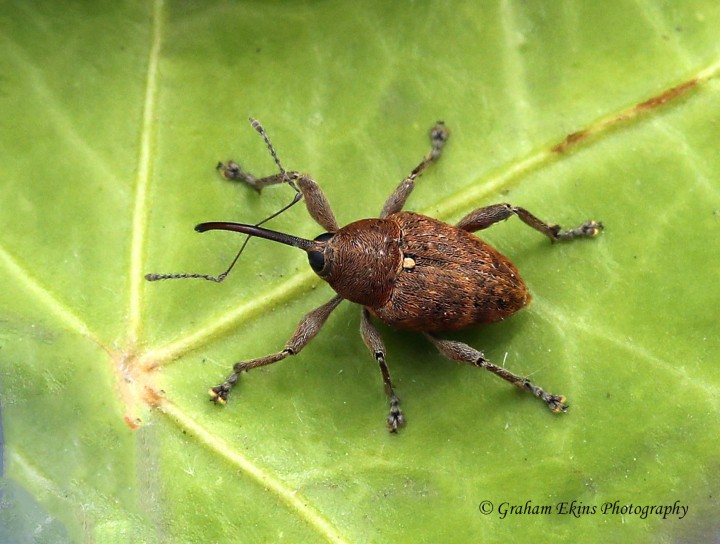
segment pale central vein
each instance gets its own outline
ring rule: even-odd
[[[272,492],[328,541],[340,544],[346,541],[323,515],[311,506],[310,502],[295,490],[291,489],[284,483],[256,465],[245,456],[239,452],[237,447],[232,446],[216,434],[212,434],[190,417],[182,410],[170,402],[163,401],[160,408],[162,412],[171,417],[177,425],[191,433],[197,440],[232,464],[240,469],[254,480],[263,488]]]
[[[146,240],[148,205],[147,196],[152,167],[152,156],[155,118],[157,105],[158,79],[158,69],[162,40],[162,22],[163,0],[156,0],[154,4],[152,40],[149,57],[144,104],[138,167],[132,223],[132,235],[130,251],[130,263],[128,323],[128,340],[131,345],[137,337],[141,322],[141,287],[143,279],[142,268]]]

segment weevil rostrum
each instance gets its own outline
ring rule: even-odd
[[[385,346],[371,316],[392,327],[422,333],[446,358],[487,370],[540,399],[555,413],[567,411],[566,397],[549,393],[529,380],[492,363],[481,352],[462,342],[439,338],[437,332],[452,331],[503,320],[527,305],[531,297],[515,266],[506,257],[473,234],[513,215],[554,242],[598,236],[604,226],[590,219],[574,229],[562,230],[558,225],[545,223],[523,208],[504,203],[477,208],[454,225],[403,209],[417,179],[427,167],[439,158],[450,134],[443,122],[436,123],[430,131],[431,150],[387,199],[378,218],[361,219],[340,228],[324,193],[309,175],[284,169],[262,125],[250,118],[251,125],[263,138],[280,172],[267,177],[257,178],[244,171],[233,161],[218,164],[218,169],[226,179],[244,182],[259,191],[269,185],[288,183],[296,192],[293,202],[257,225],[226,222],[209,222],[196,225],[196,231],[227,230],[249,235],[228,270],[216,277],[203,274],[147,274],[149,281],[183,278],[198,278],[222,282],[234,265],[250,237],[259,237],[299,248],[306,252],[310,266],[336,293],[329,301],[305,315],[282,350],[262,357],[235,363],[232,372],[224,382],[210,389],[211,401],[224,404],[242,372],[277,362],[300,352],[317,334],[335,308],[345,299],[361,306],[360,328],[362,339],[379,366],[390,409],[386,421],[390,432],[396,432],[406,422],[386,362]],[[304,198],[309,215],[326,231],[311,241],[259,226]]]

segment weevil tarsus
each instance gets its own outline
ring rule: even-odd
[[[430,129],[430,136],[432,148],[429,154],[425,156],[421,162],[412,170],[409,176],[402,180],[395,190],[391,194],[385,202],[379,217],[384,218],[389,216],[402,210],[408,198],[415,187],[415,179],[421,175],[427,167],[439,159],[443,148],[450,136],[450,132],[445,125],[443,121],[439,121]]]

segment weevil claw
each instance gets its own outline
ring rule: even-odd
[[[398,413],[391,412],[388,416],[386,421],[388,428],[391,433],[397,433],[400,427],[404,426],[405,422],[405,419],[402,413],[398,409]]]
[[[568,411],[568,406],[566,403],[566,397],[559,395],[548,395],[548,398],[545,400],[548,406],[553,413],[559,413]]]
[[[226,405],[227,401],[227,396],[230,388],[225,384],[223,384],[218,386],[212,387],[208,392],[210,396],[210,401],[216,404]]]
[[[390,398],[390,412],[386,420],[388,428],[391,433],[397,433],[398,429],[405,424],[405,419],[400,407],[400,399],[393,393]]]

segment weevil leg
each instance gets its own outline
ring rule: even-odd
[[[288,181],[285,174],[277,174],[265,177],[258,178],[246,171],[237,163],[232,160],[225,162],[218,162],[216,168],[223,178],[229,181],[235,181],[247,184],[259,192],[266,186],[278,184]]]
[[[371,322],[369,311],[363,307],[361,314],[361,333],[364,343],[372,354],[379,365],[384,385],[385,392],[388,398],[390,405],[390,411],[386,421],[390,432],[396,433],[399,427],[405,425],[405,419],[400,407],[400,401],[395,393],[390,374],[385,361],[385,347],[379,332]]]
[[[430,136],[432,147],[430,153],[413,170],[409,176],[402,181],[386,201],[379,217],[383,218],[400,211],[404,206],[407,199],[415,187],[415,180],[429,165],[437,160],[441,154],[443,148],[449,137],[450,133],[442,121],[438,121],[430,130]]]
[[[515,215],[521,219],[527,225],[547,236],[553,241],[566,240],[577,238],[596,237],[604,228],[602,223],[590,219],[574,229],[562,230],[559,225],[545,223],[525,209],[508,204],[502,203],[479,208],[471,212],[458,222],[456,227],[469,232],[473,232],[487,228],[493,224]]]
[[[297,184],[305,199],[306,205],[308,212],[313,219],[328,232],[336,232],[339,228],[338,224],[327,199],[325,195],[317,183],[310,177],[304,174],[294,172],[289,174]]]
[[[240,373],[280,361],[291,355],[296,355],[317,335],[331,313],[343,299],[337,295],[321,306],[311,311],[302,318],[293,334],[282,351],[251,360],[235,363],[233,371],[223,383],[210,389],[209,393],[213,402],[222,404],[226,403],[229,392],[238,381]]]
[[[258,178],[243,170],[235,161],[219,162],[217,168],[223,177],[228,180],[244,182],[254,188],[259,192],[266,186],[283,183],[287,183],[300,195],[305,198],[307,209],[312,218],[328,232],[334,232],[338,230],[338,225],[327,199],[318,185],[311,177],[296,171],[288,172],[284,169],[270,140],[260,122],[251,118],[250,121],[252,126],[262,137],[280,173],[262,178]],[[297,195],[290,207],[300,199]]]
[[[243,170],[240,165],[231,160],[226,163],[220,162],[217,164],[216,168],[225,179],[232,181],[239,181],[247,184],[254,188],[259,192],[266,186],[286,182],[296,191],[300,192],[280,162],[276,152],[265,131],[260,122],[254,119],[249,118],[251,125],[262,137],[280,173],[274,175],[261,178],[257,178],[251,174]]]
[[[566,399],[564,396],[547,393],[541,388],[533,384],[526,378],[516,375],[501,367],[495,365],[486,359],[482,353],[466,344],[458,341],[440,339],[429,333],[423,333],[446,358],[459,362],[470,364],[479,368],[483,368],[493,373],[524,391],[529,392],[545,402],[549,409],[555,413],[567,411]]]
[[[307,209],[313,219],[328,232],[336,232],[339,227],[328,200],[316,182],[308,175],[297,172],[287,172],[263,178],[256,178],[246,172],[242,171],[236,163],[231,161],[227,163],[219,163],[218,168],[226,179],[238,180],[251,186],[259,192],[266,186],[286,182],[300,195],[304,197]],[[293,204],[299,200],[297,197]]]

